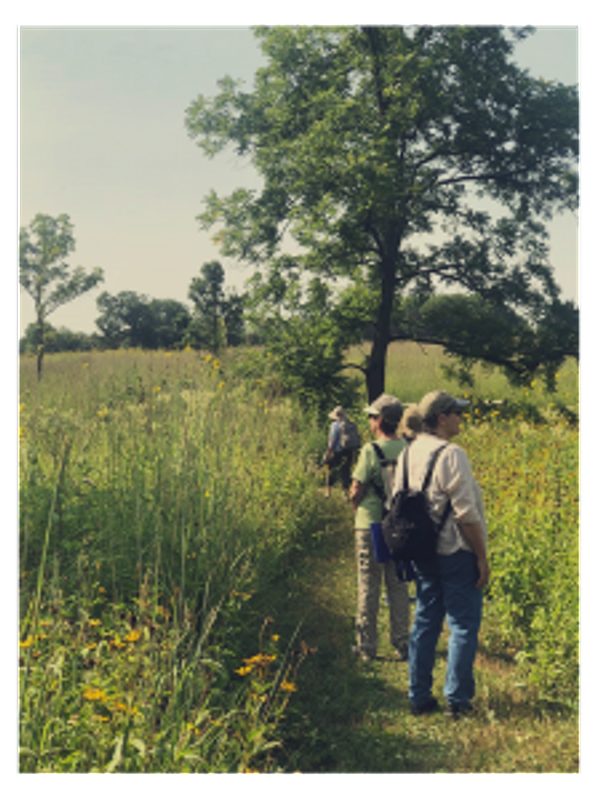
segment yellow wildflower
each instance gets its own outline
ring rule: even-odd
[[[105,702],[107,699],[105,692],[100,689],[95,688],[91,687],[86,687],[83,693],[83,698],[90,701],[96,702]]]
[[[248,674],[252,671],[253,667],[252,665],[245,665],[247,666],[243,666],[236,670],[234,670],[238,675],[244,676]]]
[[[296,683],[285,681],[281,681],[280,688],[284,691],[289,692],[293,692],[297,691]]]
[[[29,648],[34,643],[34,639],[31,635],[29,636],[28,636],[26,640],[22,642],[19,642],[19,647],[22,648]]]
[[[91,627],[98,627],[100,624],[101,626],[101,621],[98,619],[89,619],[88,621],[88,625]]]
[[[161,386],[157,385],[155,386],[154,387],[154,392],[157,393],[161,391]]]
[[[281,635],[275,634],[274,633],[271,637],[271,639],[273,642],[277,642],[279,640],[280,636]]]
[[[136,642],[141,637],[141,633],[138,631],[132,630],[124,637],[124,641],[132,642]]]

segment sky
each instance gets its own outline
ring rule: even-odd
[[[155,298],[171,298],[187,303],[188,286],[204,262],[218,258],[226,269],[225,285],[241,289],[251,269],[223,257],[210,239],[216,231],[201,231],[196,218],[210,189],[226,195],[238,186],[259,187],[259,180],[251,165],[230,153],[210,160],[188,136],[184,126],[185,110],[198,94],[216,95],[218,79],[227,74],[244,80],[250,90],[255,72],[263,58],[250,28],[229,26],[179,27],[55,27],[24,25],[19,33],[19,224],[26,227],[37,213],[70,215],[77,247],[67,261],[73,266],[103,267],[105,279],[101,286],[60,308],[48,318],[51,324],[85,332],[95,331],[96,299],[102,290],[114,294],[127,289]],[[540,26],[535,34],[516,48],[515,59],[535,76],[570,84],[578,82],[578,28],[574,25]],[[578,299],[578,225],[576,216],[570,212],[554,219],[550,227],[551,261],[564,298]],[[32,300],[20,291],[19,336],[34,318]]]

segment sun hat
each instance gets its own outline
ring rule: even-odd
[[[440,414],[449,414],[454,411],[461,411],[470,404],[468,400],[456,398],[446,392],[437,390],[426,394],[421,400],[418,405],[418,410],[423,420],[428,420]]]
[[[372,403],[363,410],[369,415],[380,416],[387,422],[394,424],[398,424],[402,416],[403,409],[399,400],[394,396],[387,394],[382,394]]]
[[[347,414],[342,406],[337,406],[328,415],[329,419],[336,420],[347,419]]]

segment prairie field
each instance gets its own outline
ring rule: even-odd
[[[350,658],[355,597],[352,516],[336,487],[327,499],[320,464],[328,425],[301,412],[292,397],[278,390],[267,351],[239,349],[216,357],[191,351],[165,352],[120,351],[46,355],[42,380],[37,384],[34,358],[21,358],[19,412],[19,760],[22,773],[397,772],[577,772],[579,767],[579,452],[577,364],[567,363],[557,376],[557,392],[549,395],[539,383],[517,390],[495,371],[479,370],[467,391],[444,371],[449,361],[440,349],[406,344],[390,348],[386,390],[411,403],[435,387],[470,396],[473,402],[458,441],[467,451],[484,492],[493,578],[487,590],[476,673],[476,716],[458,723],[411,717],[406,694],[407,666],[386,660],[386,619],[381,615],[382,660],[360,665]],[[434,690],[441,693],[446,643],[441,638]],[[366,432],[359,408],[350,410]]]

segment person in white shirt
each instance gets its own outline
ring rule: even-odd
[[[427,493],[431,506],[432,515],[439,521],[449,500],[452,509],[439,535],[436,555],[433,560],[414,562],[417,585],[417,601],[409,646],[409,697],[412,713],[418,715],[438,710],[439,705],[431,690],[436,645],[446,618],[450,632],[446,676],[444,691],[448,714],[455,718],[473,710],[471,703],[475,690],[473,670],[482,610],[482,590],[489,580],[490,571],[487,559],[486,528],[481,491],[474,478],[469,460],[464,450],[450,440],[460,432],[461,414],[469,401],[456,399],[442,390],[426,394],[417,406],[423,422],[423,430],[408,449],[408,475],[410,489],[420,489],[432,454],[443,444],[447,443],[439,455]],[[394,493],[402,488],[403,466],[401,461],[396,471]]]

